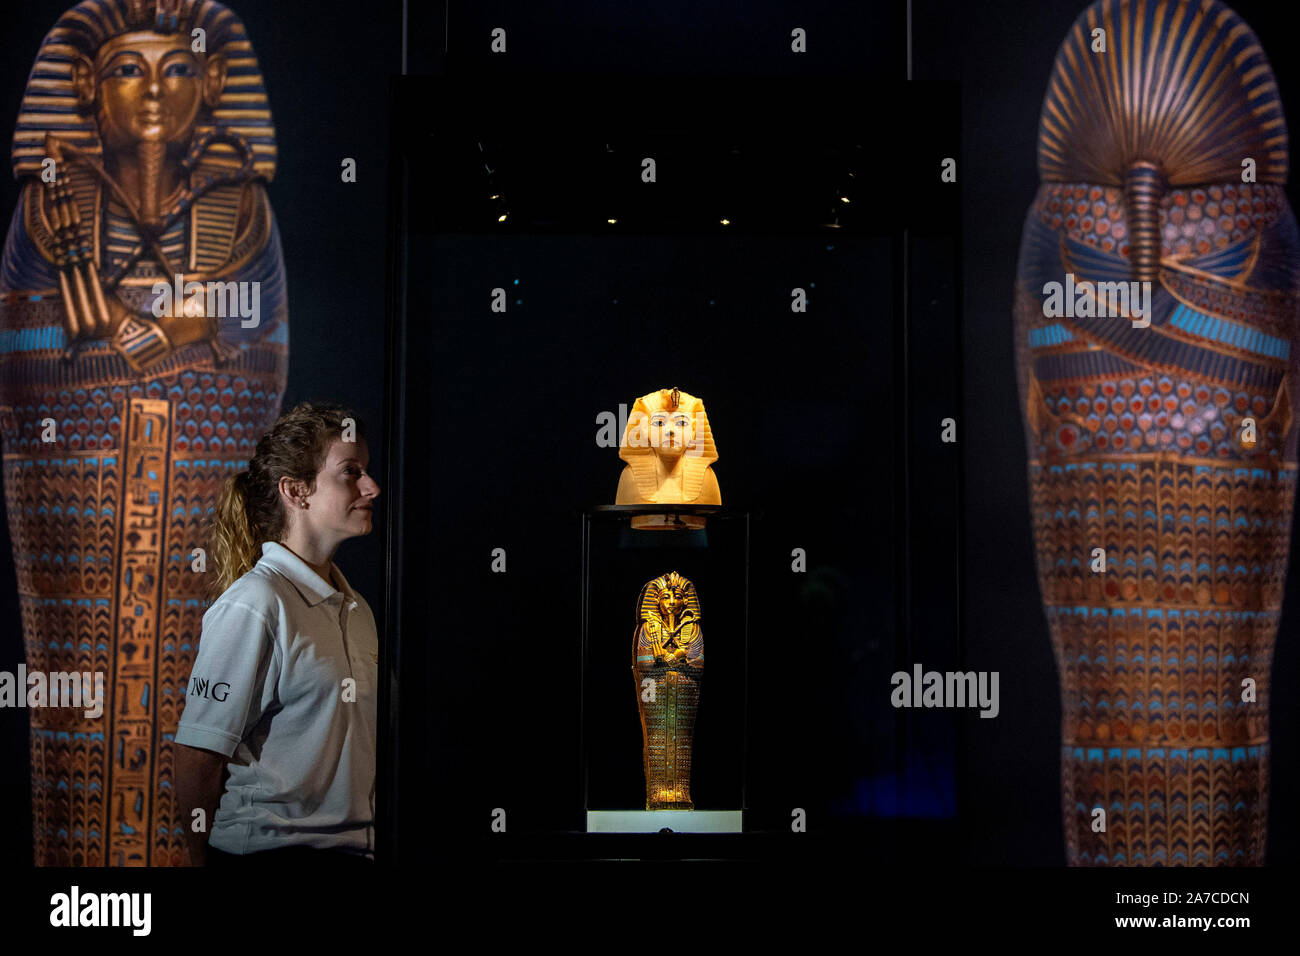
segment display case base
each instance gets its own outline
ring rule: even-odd
[[[679,833],[743,833],[743,811],[656,810],[652,811],[587,811],[587,833],[656,833],[666,828]]]

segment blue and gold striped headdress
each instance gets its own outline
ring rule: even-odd
[[[1240,180],[1243,157],[1258,161],[1257,182],[1286,184],[1289,140],[1276,81],[1257,36],[1237,14],[1217,0],[1097,0],[1079,16],[1058,52],[1040,118],[1037,164],[1043,181],[1123,185],[1130,166],[1141,161],[1159,161],[1169,185],[1174,188]],[[1106,51],[1093,53],[1095,31],[1104,31]]]
[[[212,134],[231,133],[242,137],[253,150],[255,174],[270,182],[276,168],[276,146],[272,121],[260,67],[241,20],[228,8],[215,0],[85,0],[63,14],[44,40],[28,80],[13,142],[11,165],[14,176],[39,175],[46,154],[45,137],[48,132],[94,156],[102,153],[94,113],[79,106],[73,84],[73,61],[78,55],[92,57],[108,39],[135,30],[191,34],[194,29],[204,29],[207,55],[223,54],[226,58],[226,81],[217,107],[201,113],[194,132],[196,139]],[[213,142],[204,163],[239,167],[241,158],[227,143]]]
[[[676,571],[671,571],[646,583],[643,587],[638,600],[638,621],[650,620],[662,622],[659,609],[660,596],[664,590],[673,590],[679,594],[684,606],[680,612],[683,620],[692,620],[698,623],[701,618],[700,604],[693,582]]]
[[[1133,280],[1156,281],[1161,253],[1159,211],[1163,196],[1168,189],[1242,180],[1243,160],[1253,159],[1257,166],[1255,182],[1285,185],[1288,169],[1288,133],[1273,73],[1257,37],[1235,13],[1217,0],[1098,0],[1081,14],[1059,50],[1041,113],[1038,142],[1038,166],[1042,181],[1123,186],[1128,213]]]

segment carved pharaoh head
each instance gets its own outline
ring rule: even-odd
[[[683,500],[689,502],[698,498],[710,465],[719,459],[702,400],[676,388],[664,388],[636,399],[620,444],[620,457],[631,469],[639,497],[648,502],[655,495],[659,481],[656,458],[670,470],[679,466],[683,469],[682,488]]]

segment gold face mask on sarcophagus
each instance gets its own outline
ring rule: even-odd
[[[635,401],[620,443],[620,458],[627,463],[620,477],[616,498],[617,505],[658,504],[662,503],[712,505],[721,504],[720,489],[711,465],[719,459],[702,400],[676,388],[665,388],[640,397]],[[650,515],[631,519],[634,528],[669,527],[703,527],[702,520],[689,518],[679,521],[655,521],[659,516]]]
[[[642,731],[647,810],[693,810],[690,791],[692,743],[704,661],[700,606],[693,583],[674,571],[646,583],[637,602],[638,621],[634,637],[634,674]]]
[[[35,708],[31,712],[35,862],[41,865],[180,865],[186,861],[185,828],[174,799],[172,746],[206,606],[206,578],[194,555],[208,544],[210,518],[223,478],[245,467],[258,439],[279,414],[288,361],[286,292],[279,238],[264,186],[275,173],[275,134],[258,63],[241,21],[214,0],[86,0],[63,14],[40,47],[23,100],[13,143],[12,171],[23,186],[0,264],[0,430],[4,445],[4,483],[29,671],[103,673],[112,705],[94,719],[73,708]]]

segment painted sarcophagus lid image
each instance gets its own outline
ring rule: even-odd
[[[1061,44],[1043,101],[1038,140],[1039,190],[1025,221],[1015,298],[1015,348],[1028,454],[1033,533],[1039,582],[1062,687],[1062,798],[1068,862],[1073,865],[1258,865],[1265,860],[1268,797],[1270,672],[1287,567],[1296,476],[1295,381],[1300,237],[1284,191],[1288,159],[1287,130],[1271,68],[1257,37],[1234,12],[1214,0],[1104,0],[1085,9]]]
[[[242,23],[229,8],[211,0],[85,0],[62,15],[37,51],[12,142],[12,172],[22,185],[0,262],[0,415],[5,496],[29,672],[103,674],[103,713],[68,707],[33,708],[30,713],[35,856],[37,865],[183,865],[186,827],[174,798],[172,746],[207,604],[201,556],[221,481],[246,466],[257,440],[279,414],[288,361],[288,319],[281,245],[265,187],[276,171],[276,141],[259,65]]]

